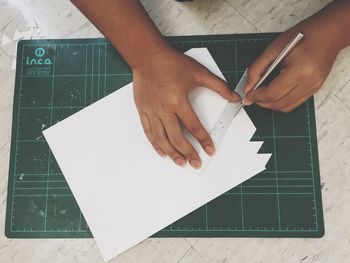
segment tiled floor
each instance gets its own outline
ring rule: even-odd
[[[321,175],[323,186],[323,198],[326,234],[323,239],[199,239],[148,239],[111,262],[119,262],[275,262],[348,262],[350,255],[350,160],[350,47],[340,54],[329,77],[321,90],[316,95],[316,108]],[[56,1],[42,0],[0,0],[0,193],[1,197],[0,224],[3,234],[4,229],[9,151],[14,80],[13,62],[15,58],[16,41],[21,38],[55,38],[98,37],[102,35],[67,0]],[[192,3],[178,3],[172,0],[144,0],[143,2],[163,34],[171,35],[265,32],[282,31],[312,14],[326,4],[329,0],[306,0],[302,1],[286,0],[197,0]],[[93,239],[45,240],[9,240],[2,234],[0,238],[0,262],[103,262]]]

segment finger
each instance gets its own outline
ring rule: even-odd
[[[184,137],[180,127],[179,122],[175,114],[170,114],[172,115],[167,115],[163,117],[162,116],[162,121],[171,144],[175,149],[183,155],[194,168],[199,168],[197,164],[200,164],[200,159],[195,149],[194,148]]]
[[[208,155],[213,155],[215,151],[215,148],[213,142],[208,133],[202,125],[198,117],[194,111],[193,110],[188,100],[185,100],[184,104],[181,110],[177,114],[179,118],[182,122],[186,128],[201,145],[202,147]]]
[[[220,95],[226,99],[230,101],[240,101],[240,96],[236,93],[232,91],[231,91],[226,82],[212,73],[208,70],[204,69],[198,80],[199,84],[216,92]]]
[[[294,72],[292,68],[288,68],[281,71],[268,85],[249,92],[244,100],[244,103],[257,102],[268,102],[272,103],[277,101],[288,94],[292,90],[296,87],[299,79],[299,75]]]
[[[245,95],[246,95],[251,91],[252,91],[255,86],[261,78],[269,66],[273,61],[277,55],[278,54],[276,50],[274,49],[267,49],[249,66],[247,74],[248,74],[247,81],[246,85],[244,89]]]
[[[163,124],[159,118],[158,117],[154,117],[149,121],[151,121],[152,133],[155,141],[161,148],[177,165],[182,166],[185,164],[185,160],[183,156],[171,145],[165,131]]]
[[[152,128],[148,117],[147,114],[143,113],[141,113],[140,116],[141,123],[145,134],[148,139],[158,154],[163,157],[166,155],[165,153],[156,142],[154,139],[152,132]]]
[[[245,89],[245,95],[249,93],[255,86],[272,63],[288,42],[292,38],[293,34],[292,32],[288,32],[278,38],[266,48],[262,54],[249,66],[248,70],[248,74],[247,83]]]
[[[262,107],[271,109],[282,112],[289,112],[293,110],[299,106],[313,95],[313,93],[318,89],[316,89],[310,85],[305,84],[301,84],[301,85],[296,86],[296,88],[291,91],[285,96],[278,101],[276,102],[271,103],[265,102],[258,102],[257,104]]]

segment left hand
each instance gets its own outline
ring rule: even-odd
[[[244,105],[249,105],[254,103],[265,108],[269,108],[277,111],[288,112],[296,108],[314,94],[322,85],[330,71],[337,55],[340,50],[335,42],[336,36],[332,35],[332,29],[323,28],[311,20],[312,21],[305,21],[282,34],[274,41],[270,44],[262,54],[248,69],[248,81],[245,90],[246,97],[244,101]],[[259,88],[253,91],[254,86],[260,79],[263,74],[279,53],[298,32],[302,32],[305,36],[293,49],[281,63],[281,70],[275,79],[272,80],[267,86]]]

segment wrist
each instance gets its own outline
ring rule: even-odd
[[[166,42],[164,43],[160,43],[144,49],[143,50],[142,52],[138,52],[138,56],[130,65],[133,71],[144,71],[153,67],[160,63],[163,60],[167,57],[173,52],[173,48],[167,43]]]
[[[133,71],[142,72],[147,74],[147,72],[149,73],[153,71],[161,69],[163,66],[161,65],[167,64],[169,60],[177,51],[170,46],[170,45],[167,44],[165,45],[155,47],[152,51],[148,50],[148,52],[146,49],[144,56],[142,56],[132,65],[130,65]]]
[[[312,43],[316,46],[321,45],[323,46],[326,52],[330,52],[336,55],[345,47],[348,45],[344,39],[343,35],[343,31],[338,27],[336,23],[331,23],[324,19],[319,19],[319,17],[311,17],[301,22],[291,29],[295,33],[300,32],[304,34],[305,39],[312,39]]]
[[[346,1],[338,0],[339,1],[334,1],[317,13],[316,14],[301,22],[300,25],[304,26],[306,33],[311,35],[315,35],[319,42],[315,43],[316,45],[320,44],[329,43],[332,45],[329,47],[338,52],[350,44],[350,36],[349,32],[350,24],[350,1]]]

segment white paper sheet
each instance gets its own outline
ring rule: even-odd
[[[198,87],[190,92],[189,96],[189,100],[193,108],[205,129],[210,133],[213,129],[219,117],[227,103],[227,100],[215,92],[211,90],[204,87]],[[225,79],[222,73],[217,65],[206,48],[195,48],[186,52],[185,54],[196,59],[200,63],[206,66],[209,70],[220,78]],[[187,130],[183,128],[183,132],[185,137],[194,147],[199,154],[202,162],[202,167],[197,170],[193,168],[188,164],[187,165],[188,168],[195,171],[200,174],[203,174],[211,158],[205,153],[201,146],[198,142]],[[220,145],[216,145],[214,140],[215,149]],[[237,102],[239,105],[240,108],[240,102]]]
[[[130,84],[44,131],[44,135],[83,213],[105,261],[109,260],[206,203],[263,170],[271,154],[256,154],[261,146],[261,142],[249,142],[255,131],[255,127],[244,110],[239,113],[230,125],[220,146],[216,151],[203,175],[199,175],[189,169],[178,167],[168,159],[158,157],[144,135],[137,111],[133,101],[132,84]],[[216,67],[215,62],[204,48],[199,50],[193,56],[211,70]],[[216,94],[209,92],[211,96],[202,96],[205,105],[211,109],[220,108],[221,103]],[[204,119],[208,116],[202,116],[201,121],[206,124]]]

